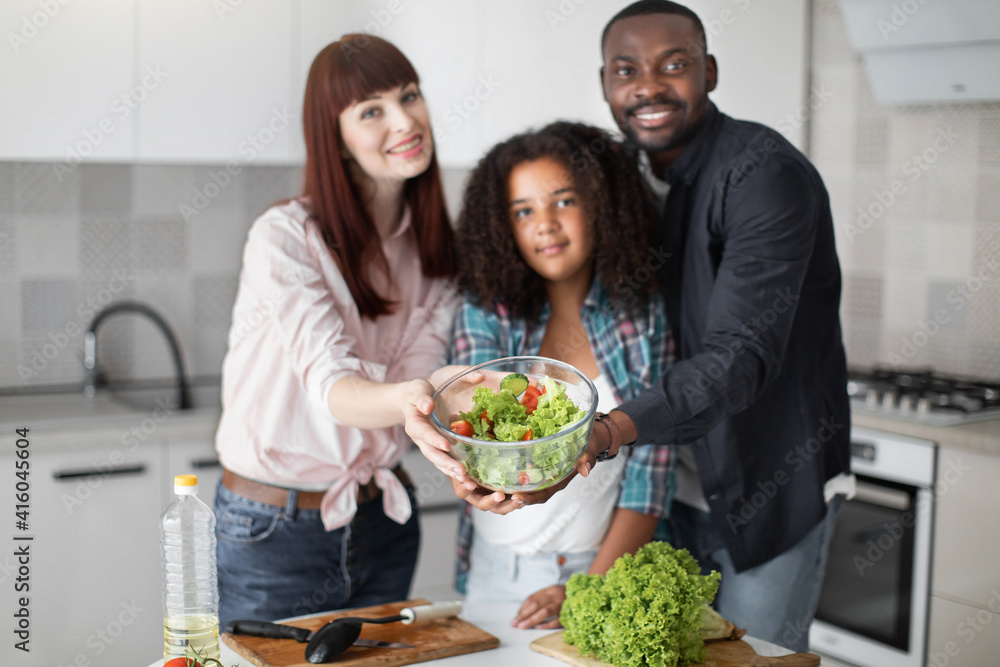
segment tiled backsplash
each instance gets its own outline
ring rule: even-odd
[[[194,190],[211,182],[212,167],[84,164],[66,173],[64,164],[40,163],[0,163],[0,388],[79,383],[82,379],[82,332],[102,307],[125,298],[145,303],[165,317],[179,339],[188,373],[193,376],[219,376],[239,270],[242,247],[250,223],[269,202],[298,192],[299,168],[245,167],[208,205],[186,221],[180,206],[191,202]],[[132,314],[110,317],[100,328],[98,356],[101,368],[110,379],[171,378],[173,371],[167,345],[151,322]]]
[[[0,163],[0,390],[82,383],[83,332],[100,308],[125,298],[150,305],[167,321],[178,338],[189,376],[211,378],[220,375],[246,234],[252,221],[273,201],[299,193],[301,169],[297,167],[245,166],[222,187],[209,186],[223,181],[224,167],[83,164],[66,173],[63,163]],[[136,380],[171,378],[174,370],[167,345],[153,324],[140,316],[120,314],[105,321],[99,331],[98,363],[108,378]],[[456,211],[465,171],[443,172],[450,209]],[[196,190],[211,195],[194,207]]]
[[[831,195],[839,252],[845,280],[842,315],[850,364],[931,365],[940,371],[1000,380],[1000,103],[887,107],[876,103],[861,56],[851,48],[836,0],[813,0],[812,87],[824,91],[825,102],[814,108],[810,135],[811,157],[822,174]]]

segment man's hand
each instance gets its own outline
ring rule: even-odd
[[[584,477],[588,476],[593,467],[597,462],[597,456],[601,453],[607,451],[611,445],[611,434],[607,425],[596,423],[591,433],[587,448],[577,461],[576,471]],[[634,423],[628,415],[618,410],[612,410],[608,416],[618,427],[623,444],[629,444],[634,443],[637,437],[637,431]]]
[[[594,429],[591,434],[587,447],[576,463],[575,472],[584,477],[588,477],[590,472],[593,468],[597,461],[597,456],[602,452],[607,450],[610,444],[606,433],[598,433],[599,429]],[[603,434],[604,438],[600,438]]]
[[[552,629],[562,627],[559,618],[561,607],[566,598],[565,585],[553,585],[534,593],[526,599],[519,609],[517,616],[512,622],[512,626],[522,629]]]

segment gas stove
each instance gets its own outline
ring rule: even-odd
[[[949,426],[996,419],[1000,419],[1000,384],[940,374],[930,369],[900,370],[877,366],[871,369],[853,369],[849,372],[848,391],[852,404],[852,410],[913,422],[936,426]]]

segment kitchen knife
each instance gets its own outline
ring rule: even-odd
[[[232,634],[239,634],[281,639],[293,639],[302,643],[307,642],[317,633],[306,628],[270,622],[251,620],[233,620],[226,625],[225,632]],[[393,648],[413,648],[415,645],[398,642],[390,642],[359,638],[353,642],[354,645],[370,647]]]

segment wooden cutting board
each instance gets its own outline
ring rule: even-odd
[[[778,657],[759,656],[750,645],[741,640],[707,642],[708,657],[702,667],[767,667],[771,666],[782,667],[819,667],[821,657],[810,653],[799,653]],[[531,649],[577,667],[613,667],[593,657],[580,656],[575,646],[567,645],[562,639],[562,630],[534,640],[530,645]]]
[[[381,625],[363,624],[361,638],[414,644],[414,648],[376,648],[351,646],[334,664],[340,667],[356,667],[362,665],[372,665],[380,667],[393,667],[496,648],[500,643],[498,639],[466,621],[453,617],[409,624],[391,623]],[[307,644],[290,639],[274,639],[223,633],[220,638],[242,657],[258,667],[313,667],[305,659],[304,654]],[[287,623],[315,631],[334,618],[349,616],[359,616],[373,618],[395,615],[403,608],[430,603],[425,598],[346,611]]]

